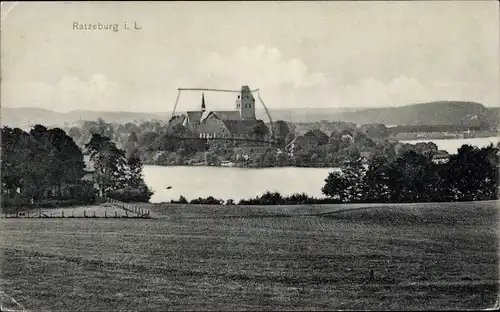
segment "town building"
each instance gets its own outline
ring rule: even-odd
[[[254,127],[259,122],[255,116],[255,100],[249,87],[247,86],[242,86],[241,90],[238,94],[235,104],[235,110],[221,111],[214,111],[207,109],[207,105],[205,101],[205,97],[202,93],[201,106],[199,111],[188,111],[184,117],[182,125],[201,138],[250,138],[254,136]]]
[[[434,162],[436,164],[444,164],[449,162],[450,156],[448,152],[444,150],[439,150],[435,152],[432,157],[432,162]]]

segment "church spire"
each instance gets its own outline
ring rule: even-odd
[[[201,110],[203,113],[206,109],[205,102],[204,93],[202,93],[202,99]]]

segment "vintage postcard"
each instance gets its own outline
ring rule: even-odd
[[[51,2],[1,2],[1,86],[0,311],[150,311],[255,310],[481,310],[499,308],[500,208],[499,204],[500,108],[499,1],[363,1]]]

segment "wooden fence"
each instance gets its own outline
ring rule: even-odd
[[[115,211],[110,215],[104,207],[104,214],[97,215],[95,210],[90,211],[88,210],[83,210],[83,214],[75,215],[75,210],[67,211],[70,209],[65,209],[55,212],[50,209],[40,209],[33,211],[23,211],[15,213],[4,213],[4,218],[132,218],[147,219],[151,218],[150,211],[134,204],[126,203],[109,198],[104,198],[103,201],[111,204],[123,210],[124,214]]]
[[[109,198],[105,198],[105,201],[114,205],[124,210],[127,216],[129,212],[136,215],[136,217],[146,218],[150,218],[150,211],[134,204],[127,203],[123,202],[113,199]]]

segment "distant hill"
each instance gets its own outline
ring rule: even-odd
[[[37,124],[41,124],[49,126],[60,126],[76,124],[80,121],[102,119],[108,122],[116,122],[120,123],[133,122],[140,122],[154,120],[167,120],[171,117],[171,112],[146,113],[134,112],[120,112],[100,111],[80,110],[63,113],[41,108],[25,107],[21,108],[1,107],[1,123],[8,126],[25,128]],[[273,120],[284,120],[294,122],[301,122],[315,121],[325,119],[330,119],[339,112],[352,111],[355,109],[349,108],[326,108],[298,109],[293,108],[291,109],[271,109],[269,110]],[[256,117],[268,121],[267,115],[263,109],[256,109]]]
[[[334,107],[332,108],[301,108],[279,109],[269,109],[270,114],[273,120],[281,120],[291,122],[312,122],[324,120],[328,120],[332,121],[336,119],[339,113],[354,112],[367,108],[340,108]],[[256,109],[256,117],[263,120],[267,122],[268,118],[264,110],[265,109]]]
[[[465,125],[480,122],[498,122],[500,110],[499,108],[488,108],[481,104],[473,102],[449,101],[442,101],[438,102],[434,102],[415,104],[405,106],[367,109],[361,110],[354,112],[345,112],[334,115],[335,120],[352,122],[358,124],[379,123],[387,125]]]
[[[305,108],[273,109],[269,110],[273,120],[282,120],[292,122],[311,122],[324,120],[331,121],[344,121],[359,124],[381,123],[387,125],[461,125],[473,123],[484,122],[498,125],[500,117],[500,107],[488,108],[481,104],[473,102],[446,101],[407,105],[398,107],[372,108]],[[48,126],[59,126],[72,125],[85,120],[95,120],[101,118],[108,122],[124,123],[129,122],[140,122],[154,120],[166,120],[170,118],[171,112],[146,113],[132,112],[119,112],[80,110],[62,113],[40,108],[17,108],[1,107],[1,123],[8,126],[26,128],[38,123]],[[267,121],[268,117],[263,109],[256,109],[257,118]]]
[[[13,127],[29,127],[36,124],[42,124],[48,126],[60,126],[76,124],[80,121],[91,120],[95,120],[101,118],[109,122],[115,122],[124,123],[128,122],[154,120],[152,119],[168,120],[170,113],[149,113],[127,112],[94,111],[86,110],[79,110],[63,113],[45,109],[28,107],[19,108],[1,107],[1,121],[2,125],[7,125]]]

